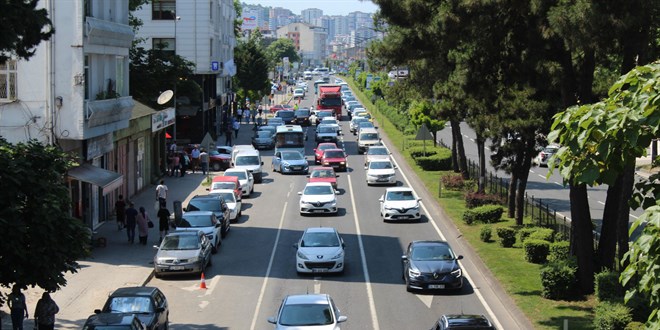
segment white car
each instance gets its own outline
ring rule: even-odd
[[[344,269],[345,244],[335,228],[328,227],[317,227],[306,229],[303,234],[298,243],[293,244],[296,250],[296,269],[298,273],[321,273],[332,272],[341,273]]]
[[[242,200],[237,200],[233,189],[217,189],[212,191],[208,194],[213,195],[220,195],[224,200],[230,210],[230,221],[235,222],[241,217],[242,213]]]
[[[329,117],[323,117],[319,123],[319,125],[326,125],[331,126],[336,128],[339,134],[343,133],[342,132],[342,130],[338,120],[331,116],[327,116]]]
[[[199,231],[203,232],[211,244],[212,252],[214,254],[218,252],[218,248],[222,243],[221,224],[216,217],[214,212],[210,211],[191,211],[182,213],[182,218],[175,223],[177,231],[192,231],[196,232]]]
[[[296,99],[301,98],[299,99],[304,99],[305,95],[305,93],[304,89],[300,88],[296,88],[293,93],[293,98]]]
[[[387,189],[383,195],[379,198],[380,206],[380,213],[384,221],[405,220],[418,220],[421,218],[420,207],[420,203],[421,199],[417,197],[411,188],[405,187],[393,187]]]
[[[339,323],[347,321],[347,316],[341,315],[339,310],[330,296],[326,294],[303,294],[299,295],[288,295],[282,302],[279,308],[277,316],[269,317],[268,322],[274,324],[276,330],[293,329],[301,329],[332,330],[339,329]]]
[[[249,197],[253,191],[254,187],[254,178],[252,174],[247,169],[242,169],[230,168],[225,171],[223,175],[226,176],[234,176],[238,178],[240,185],[241,183],[242,196]]]
[[[397,180],[396,181],[395,165],[389,160],[376,160],[369,162],[365,168],[366,172],[366,181],[368,185],[375,184],[396,184]]]
[[[390,154],[391,154],[388,149],[384,146],[369,146],[365,155],[365,161],[364,165],[367,166],[369,162],[376,160],[390,160]]]
[[[301,215],[310,214],[336,214],[338,210],[336,196],[339,192],[332,187],[331,183],[325,182],[315,182],[313,183],[307,183],[303,191],[297,193],[300,195],[299,207]]]
[[[550,159],[553,155],[557,153],[559,146],[555,145],[548,145],[541,151],[539,153],[532,161],[534,165],[537,165],[541,167],[548,167]]]

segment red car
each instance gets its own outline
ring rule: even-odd
[[[336,149],[338,148],[336,144],[336,143],[329,142],[325,142],[323,143],[319,143],[317,147],[317,148],[314,149],[315,159],[315,163],[318,164],[320,163],[325,149]]]
[[[272,113],[274,113],[280,110],[293,110],[293,106],[286,104],[277,104],[279,105],[274,105],[270,107],[269,111]]]
[[[242,189],[239,181],[237,177],[233,176],[226,176],[215,176],[212,181],[211,187],[206,189],[212,194],[214,190],[227,189],[233,189],[235,197],[237,201],[242,200]]]
[[[323,154],[321,158],[321,166],[331,167],[339,171],[347,171],[347,157],[345,153],[342,149],[326,149]]]
[[[337,175],[332,167],[317,167],[310,169],[310,174],[306,177],[310,178],[308,180],[309,183],[318,182],[327,182],[331,184],[336,191],[337,187],[337,179],[338,175]]]
[[[227,169],[230,167],[231,159],[231,155],[223,154],[215,150],[208,151],[209,157],[209,165],[212,170],[217,171],[222,171]]]

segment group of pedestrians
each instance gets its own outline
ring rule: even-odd
[[[37,303],[34,314],[35,320],[35,329],[42,330],[53,330],[55,322],[55,315],[59,312],[59,308],[48,292],[47,291],[42,294],[42,298]],[[8,296],[8,304],[10,311],[13,330],[23,330],[23,320],[29,318],[25,295],[21,292],[21,288],[16,284],[12,288],[11,292]]]
[[[115,211],[117,219],[118,230],[126,229],[128,243],[133,244],[135,240],[136,228],[138,232],[138,239],[140,244],[147,245],[148,229],[154,226],[148,214],[143,206],[139,207],[139,210],[135,209],[134,203],[124,201],[123,196],[119,194],[118,199],[115,203]]]
[[[209,156],[205,149],[199,149],[199,145],[194,146],[189,155],[184,151],[178,152],[176,149],[176,143],[173,141],[169,148],[167,160],[168,166],[169,177],[184,177],[189,169],[190,169],[193,174],[197,171],[201,169],[202,173],[205,175],[208,170],[209,162]]]

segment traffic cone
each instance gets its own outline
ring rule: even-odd
[[[201,278],[200,289],[207,289],[206,283],[205,280],[205,276],[203,272],[201,274]]]

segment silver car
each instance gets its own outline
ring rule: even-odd
[[[384,146],[369,146],[365,155],[365,160],[364,165],[367,166],[369,162],[373,161],[374,160],[390,160],[390,154],[391,154],[388,149]]]
[[[267,318],[269,323],[275,324],[275,329],[309,329],[328,330],[339,329],[338,324],[347,321],[347,316],[341,315],[339,310],[330,296],[326,294],[307,294],[303,295],[288,295],[283,301],[276,316]]]
[[[167,235],[163,240],[159,246],[153,246],[158,250],[154,258],[154,275],[157,277],[170,274],[201,274],[207,266],[211,266],[212,262],[211,249],[212,251],[212,245],[206,236],[203,231],[176,231]]]

